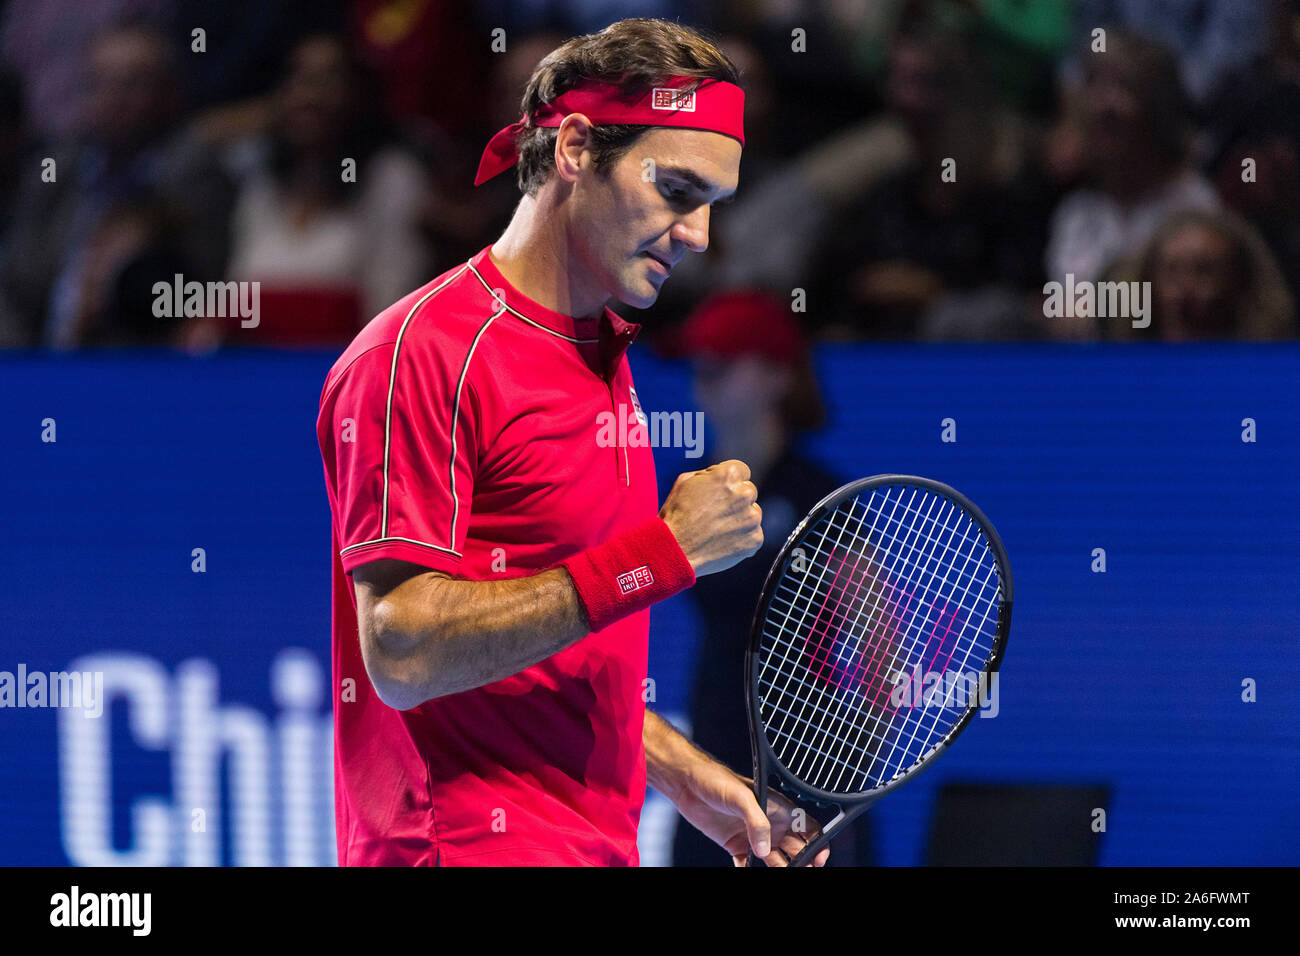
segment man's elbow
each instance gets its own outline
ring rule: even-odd
[[[390,610],[381,603],[362,632],[361,637],[363,659],[369,679],[377,695],[384,704],[397,710],[409,710],[439,695],[431,685],[428,662],[421,659],[429,652],[419,637],[404,632],[395,625]]]
[[[432,698],[421,688],[399,676],[390,675],[368,668],[370,681],[379,699],[386,705],[396,710],[403,711],[415,708]]]

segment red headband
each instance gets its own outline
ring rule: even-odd
[[[571,113],[583,113],[594,124],[630,124],[708,130],[733,137],[743,145],[743,114],[744,92],[740,87],[725,81],[673,76],[629,105],[623,88],[616,84],[589,83],[560,95],[553,103],[541,105],[536,111],[531,125],[555,129]],[[527,123],[522,119],[494,134],[484,151],[475,180],[476,186],[513,166],[519,159],[515,138]],[[681,93],[679,87],[698,82],[699,88]]]

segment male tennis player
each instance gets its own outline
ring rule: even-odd
[[[733,64],[693,30],[662,20],[625,20],[562,45],[540,63],[525,91],[523,120],[496,134],[484,154],[477,183],[515,166],[524,195],[500,240],[390,307],[367,325],[331,369],[322,394],[318,431],[333,518],[336,817],[339,860],[342,865],[635,865],[637,825],[647,779],[739,863],[750,849],[770,865],[784,865],[813,834],[800,832],[804,817],[779,798],[760,810],[747,782],[699,750],[646,707],[648,606],[754,554],[762,540],[757,492],[744,463],[733,461],[681,476],[659,510],[652,453],[644,444],[603,440],[601,414],[640,408],[624,352],[640,329],[604,307],[609,298],[645,308],[682,257],[707,247],[710,207],[736,190],[743,137],[743,96]]]

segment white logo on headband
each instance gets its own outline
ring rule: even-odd
[[[650,106],[656,110],[684,111],[691,112],[696,111],[695,90],[685,91],[668,88],[653,88]]]

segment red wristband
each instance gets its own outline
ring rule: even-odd
[[[694,571],[671,530],[661,518],[656,517],[604,543],[580,553],[560,563],[568,570],[587,613],[593,633],[618,620],[691,586],[696,580]]]

